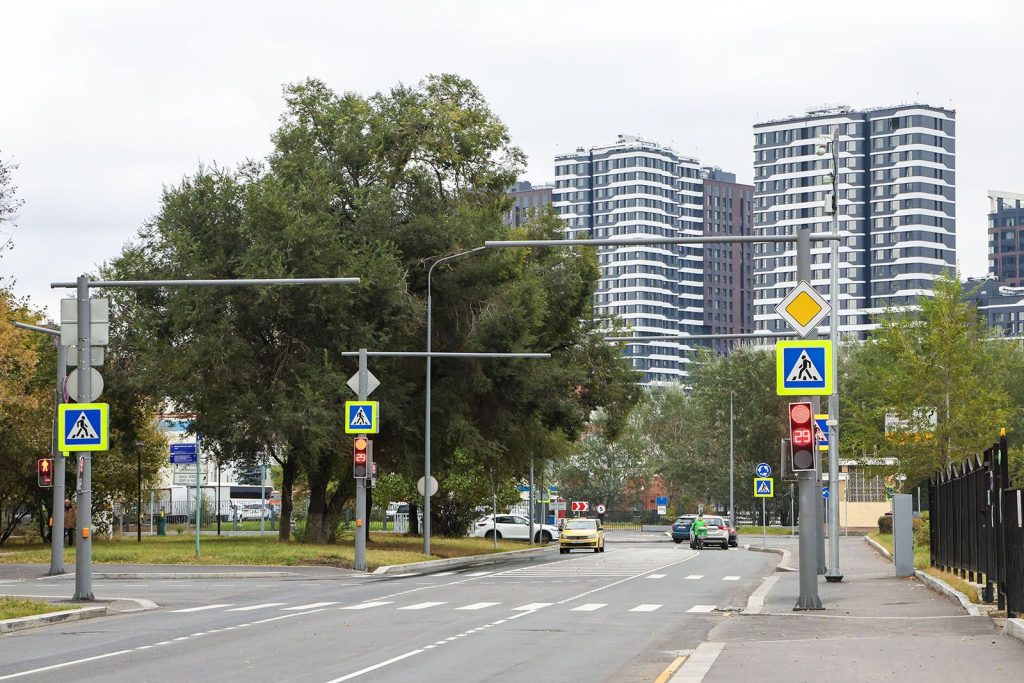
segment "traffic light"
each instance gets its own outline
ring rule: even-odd
[[[38,460],[37,467],[37,475],[38,485],[41,487],[53,487],[53,479],[54,459],[48,458],[43,458]]]
[[[815,467],[814,449],[815,445],[813,410],[810,402],[795,402],[789,404],[789,424],[791,443],[791,459],[792,471],[813,471]]]
[[[358,436],[353,439],[353,470],[355,478],[366,478],[370,460],[369,452],[371,447],[371,443],[366,437]]]

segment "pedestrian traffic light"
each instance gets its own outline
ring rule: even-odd
[[[358,436],[353,439],[353,470],[355,478],[366,478],[369,461],[369,451],[371,447],[371,443],[366,437]]]
[[[789,424],[791,444],[791,471],[811,471],[815,469],[814,447],[815,443],[814,432],[814,424],[812,407],[809,402],[795,402],[789,404]]]
[[[53,476],[54,460],[50,458],[43,458],[38,460],[37,467],[37,475],[38,485],[41,487],[53,487]]]

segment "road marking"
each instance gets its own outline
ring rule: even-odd
[[[646,577],[646,578],[651,579],[660,579],[665,578],[666,574],[651,574]]]
[[[658,609],[663,606],[659,604],[641,604],[629,610],[631,612],[651,612]]]
[[[63,663],[51,665],[31,670],[0,676],[0,681],[24,676],[74,665],[107,658],[129,653],[134,650],[122,650],[114,652],[90,657]]]
[[[442,572],[434,574],[430,576],[437,577],[442,577],[456,574],[456,572],[452,571],[445,571],[447,572]]]
[[[698,580],[704,578],[704,575],[694,574],[685,577],[686,580]]]
[[[171,610],[172,613],[188,613],[209,610],[227,607],[231,607],[231,602],[226,604],[214,604],[190,608],[174,610]]]
[[[700,644],[683,664],[672,679],[673,683],[702,683],[706,675],[725,646],[724,643],[705,642]]]
[[[655,681],[655,683],[667,683],[672,677],[672,676],[676,671],[686,660],[688,656],[678,656],[662,673]]]
[[[423,652],[423,649],[418,649],[403,654],[393,658],[341,677],[333,679],[326,683],[340,683],[389,665],[393,663],[407,658]]]
[[[455,608],[458,610],[476,610],[484,608],[501,604],[500,602],[479,602],[475,603],[461,607]]]
[[[689,613],[708,613],[712,612],[716,609],[717,605],[695,605],[686,611]]]
[[[246,626],[266,623],[285,619],[324,611],[322,607],[319,609],[315,609],[305,612],[297,612],[256,621],[240,625],[240,626]],[[336,603],[327,603],[331,605]]]
[[[747,605],[744,611],[750,614],[759,614],[764,607],[764,603],[768,593],[774,585],[779,580],[779,576],[776,575],[765,578],[761,584],[751,595],[748,599]]]
[[[726,576],[721,580],[728,581],[738,581],[742,578],[739,576]]]
[[[234,612],[242,612],[278,606],[286,604],[282,602],[273,602],[271,603],[265,603],[229,609],[225,611]]]
[[[472,577],[482,576],[487,575],[493,573],[490,571],[477,571],[479,572],[474,572],[465,574],[465,576]]]
[[[339,603],[335,601],[333,602],[320,602],[297,606],[293,607],[283,608],[282,611],[296,611],[312,609],[334,605]]]
[[[397,609],[404,610],[419,610],[445,604],[447,604],[443,601],[439,602],[424,602],[404,607],[399,608]]]
[[[604,607],[607,606],[607,603],[588,603],[572,609],[571,611],[582,611],[586,612],[595,611]]]
[[[525,605],[518,607],[513,608],[514,611],[532,611],[541,609],[548,606],[552,605],[554,603],[530,603]]]
[[[338,608],[344,610],[361,610],[381,606],[394,603],[392,601],[374,601],[370,602],[366,602]]]

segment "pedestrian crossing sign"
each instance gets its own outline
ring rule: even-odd
[[[773,478],[754,478],[754,497],[759,498],[772,498],[774,495],[773,482]]]
[[[798,396],[825,395],[832,393],[832,343],[828,340],[815,340],[811,341],[780,341],[776,343],[777,387],[777,394]]]
[[[828,414],[815,414],[815,440],[818,445],[819,451],[828,451],[829,436]]]
[[[82,451],[109,451],[109,403],[81,403],[79,404],[60,404],[58,416],[58,448],[61,452]]]
[[[345,401],[345,413],[346,417],[345,430],[346,434],[377,434],[379,430],[379,401]]]

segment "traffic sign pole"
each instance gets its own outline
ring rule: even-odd
[[[56,337],[55,341],[57,353],[57,361],[54,422],[52,446],[52,453],[54,460],[52,503],[51,558],[49,576],[64,574],[63,547],[65,537],[64,524],[64,509],[63,502],[65,498],[66,470],[65,458],[58,448],[58,432],[60,428],[58,416],[59,406],[63,401],[63,382],[66,370],[67,350]]]
[[[835,530],[839,529],[839,508],[838,503],[839,469],[838,417],[839,413],[838,364],[839,342],[838,324],[841,304],[838,294],[839,238],[830,240],[830,296],[832,311],[830,317],[830,337],[833,348],[832,366],[829,370],[832,374],[833,389],[829,397],[829,418],[831,422],[828,433],[829,451],[829,491],[832,504],[829,505],[830,547],[830,560],[826,578],[827,582],[841,582],[843,575],[839,567],[839,537]],[[839,229],[838,187],[839,169],[839,127],[833,126],[832,153],[833,201],[832,207],[832,232],[837,236]]]
[[[366,571],[366,536],[363,528],[367,521],[365,512],[366,500],[365,478],[356,478],[356,517],[355,540],[355,552],[354,569],[358,571]],[[358,401],[365,401],[368,394],[367,350],[361,347],[358,358]]]
[[[91,454],[88,450],[78,453],[82,467],[78,483],[76,541],[76,572],[74,600],[93,600],[91,561],[92,556],[91,509]],[[78,368],[91,369],[90,360],[91,342],[90,338],[91,322],[91,314],[89,280],[86,275],[80,275],[76,282],[77,308],[77,340]],[[88,403],[91,399],[91,372],[83,371],[79,379],[77,397],[78,403]]]

